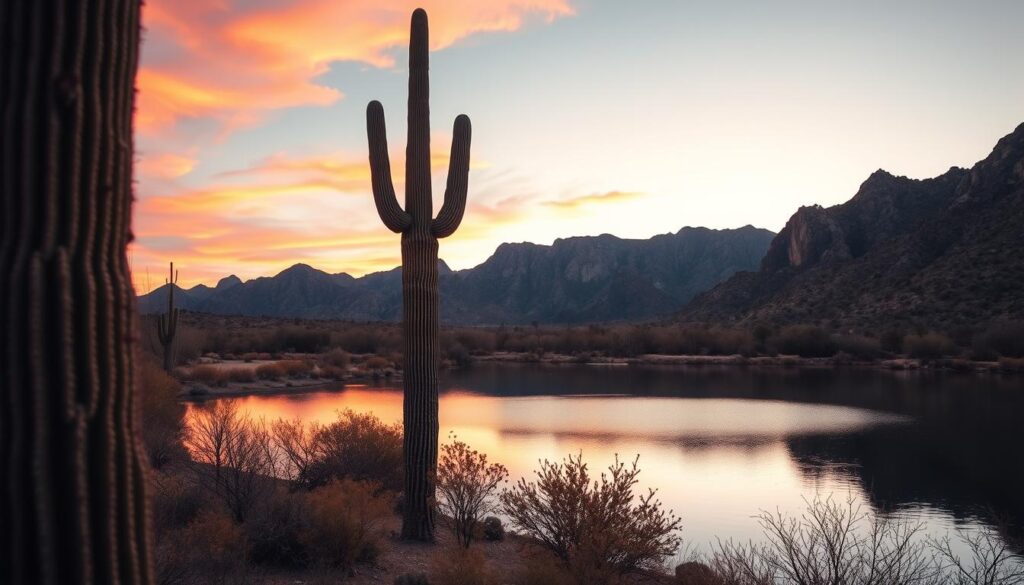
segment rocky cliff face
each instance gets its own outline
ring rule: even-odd
[[[549,246],[526,243],[501,245],[489,259],[475,268],[454,272],[442,263],[439,269],[441,314],[446,323],[477,324],[581,323],[642,319],[670,315],[695,295],[719,283],[737,271],[756,269],[774,233],[749,226],[733,230],[690,228],[644,240],[626,240],[609,235],[560,239]],[[401,269],[367,275],[357,279],[345,274],[331,275],[305,265],[296,265],[273,277],[239,283],[225,279],[214,289],[202,286],[176,293],[181,308],[211,313],[395,321],[401,318]],[[141,311],[159,311],[166,286],[140,298]]]
[[[850,327],[910,325],[945,327],[976,325],[979,321],[1024,316],[1024,197],[1024,124],[999,142],[990,155],[969,170],[954,168],[933,179],[915,180],[876,170],[862,185],[851,201],[830,208],[804,207],[797,211],[770,245],[759,272],[739,274],[693,300],[681,313],[681,319],[693,321],[766,322],[826,322]]]

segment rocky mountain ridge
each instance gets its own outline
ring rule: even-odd
[[[606,322],[649,319],[670,315],[689,299],[740,270],[756,269],[774,233],[746,225],[739,229],[719,230],[686,227],[675,233],[659,235],[645,240],[624,239],[609,235],[558,239],[550,246],[527,243],[501,244],[490,258],[474,268],[452,272],[442,260],[439,265],[441,316],[445,323],[469,325]],[[236,276],[225,277],[214,288],[203,285],[175,291],[176,301],[182,309],[212,313],[397,322],[401,315],[401,268],[355,277],[344,273],[330,274],[299,263],[274,276],[241,282]],[[140,311],[147,313],[165,310],[167,285],[139,297]]]

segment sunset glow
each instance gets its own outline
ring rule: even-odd
[[[1024,119],[1024,73],[1019,62],[997,57],[1024,52],[1019,35],[999,32],[1024,18],[1020,3],[993,1],[961,6],[909,1],[878,22],[874,2],[829,7],[788,2],[770,7],[752,0],[732,7],[665,1],[633,6],[608,0],[369,1],[289,0],[285,2],[154,0],[144,5],[145,38],[138,80],[135,242],[131,251],[136,286],[141,293],[163,282],[145,278],[175,260],[185,287],[234,273],[244,279],[273,274],[297,262],[354,275],[393,268],[399,261],[398,244],[376,217],[369,188],[364,111],[368,100],[379,99],[385,105],[395,183],[402,201],[408,18],[418,4],[427,9],[431,25],[434,206],[440,208],[454,117],[467,112],[475,125],[469,203],[463,227],[441,246],[441,256],[456,270],[481,263],[504,241],[552,242],[557,237],[610,233],[624,237],[647,237],[689,225],[725,228],[750,224],[778,231],[798,205],[844,202],[876,168],[919,178],[982,159],[993,141]]]

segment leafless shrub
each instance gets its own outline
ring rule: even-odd
[[[957,531],[957,539],[923,537],[921,525],[877,514],[873,516],[850,500],[840,504],[831,498],[816,498],[807,502],[806,512],[797,517],[765,512],[758,517],[766,538],[763,544],[739,544],[732,541],[720,542],[707,561],[721,584],[728,585],[1018,585],[1024,583],[1024,559],[993,530],[987,529],[975,532]]]
[[[487,455],[474,450],[453,435],[450,442],[442,446],[437,468],[437,490],[439,497],[438,505],[440,509],[450,520],[452,529],[459,544],[465,548],[469,548],[478,524],[484,516],[495,509],[496,505],[493,498],[498,486],[508,478],[508,470],[499,463],[488,463]]]
[[[645,568],[660,569],[665,558],[672,556],[681,542],[677,534],[682,520],[663,510],[654,490],[636,497],[634,490],[639,472],[638,458],[629,466],[617,459],[599,479],[592,480],[581,454],[558,463],[542,462],[535,482],[520,481],[501,495],[502,509],[513,524],[567,564],[578,579],[587,579],[591,582],[607,582],[618,575]]]
[[[948,535],[942,538],[931,539],[930,544],[937,555],[943,577],[942,582],[951,585],[1018,585],[1024,582],[1024,555],[1014,551],[994,530],[984,529],[977,532],[967,533],[962,531],[958,532],[958,539],[966,550],[966,556],[956,553]]]
[[[193,469],[195,478],[222,499],[236,521],[243,522],[253,505],[271,489],[275,471],[276,456],[271,435],[263,421],[241,416],[234,401],[222,400],[214,403],[210,408],[197,411],[190,423],[185,444],[194,462]]]
[[[349,410],[339,412],[337,420],[327,425],[307,424],[300,421],[277,421],[271,427],[281,466],[279,473],[307,490],[324,485],[333,479],[348,479],[376,482],[384,488],[396,491],[402,487],[402,430],[399,424],[386,424],[371,414],[362,414]]]

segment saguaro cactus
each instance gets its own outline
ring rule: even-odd
[[[134,390],[135,310],[126,252],[130,234],[133,150],[132,119],[140,28],[138,0],[4,0],[0,5],[0,218],[0,578],[3,584],[145,584],[153,582],[145,491],[145,454],[138,437],[137,403]]]
[[[379,215],[387,228],[401,234],[404,350],[404,453],[405,475],[402,537],[407,539],[433,540],[435,527],[433,505],[438,448],[438,248],[438,239],[453,234],[462,220],[467,196],[471,132],[470,119],[462,114],[454,122],[453,137],[444,203],[437,217],[433,219],[430,158],[429,97],[428,61],[429,54],[427,14],[418,8],[412,15],[409,64],[408,131],[406,154],[406,203],[404,211],[396,199],[390,171],[383,108],[377,100],[370,102],[367,109],[367,126],[374,198]]]
[[[159,316],[156,323],[158,339],[163,349],[163,366],[166,372],[170,373],[174,367],[174,341],[176,333],[179,314],[178,309],[174,307],[174,292],[178,278],[178,274],[174,269],[173,262],[170,262],[169,276],[166,281],[168,288],[168,306],[167,313]]]

